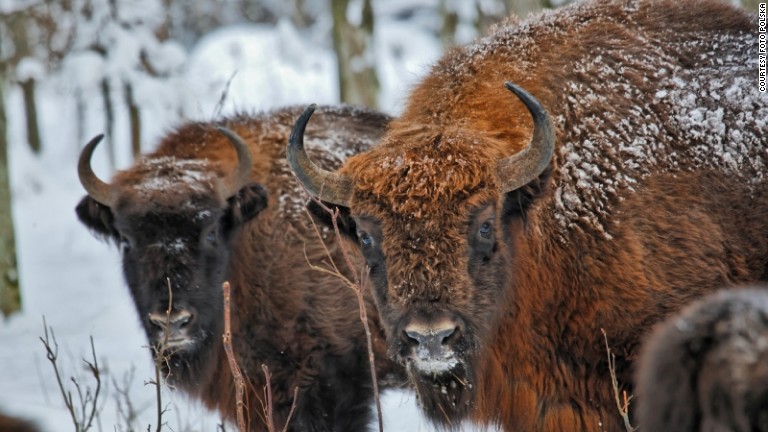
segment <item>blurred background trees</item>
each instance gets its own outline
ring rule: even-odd
[[[280,54],[302,70],[322,67],[322,58],[313,57],[315,49],[336,52],[336,94],[327,101],[368,105],[396,113],[396,103],[403,98],[406,89],[399,90],[400,100],[383,99],[382,95],[392,93],[391,75],[414,74],[405,65],[398,69],[379,63],[377,52],[388,48],[396,59],[400,51],[419,48],[409,42],[414,35],[398,35],[396,30],[380,28],[379,21],[416,23],[442,48],[466,43],[487,32],[488,27],[510,15],[524,17],[543,8],[560,6],[569,0],[137,0],[14,0],[0,3],[0,309],[5,316],[21,305],[12,216],[12,186],[9,179],[8,152],[24,149],[35,156],[54,146],[71,148],[72,159],[94,131],[106,133],[106,164],[111,171],[137,156],[165,124],[157,124],[160,120],[176,121],[220,113],[222,103],[235,92],[247,98],[247,83],[230,90],[231,80],[251,66],[242,64],[241,46],[231,43],[227,54],[234,64],[232,75],[211,90],[221,96],[214,113],[203,107],[199,96],[186,89],[187,83],[199,79],[188,75],[195,52],[203,50],[206,36],[218,30],[253,24],[278,28]],[[71,118],[72,135],[47,137],[43,127],[54,117]],[[63,93],[71,102],[71,109],[47,108],[41,86]],[[300,100],[312,83],[295,81],[295,99],[274,95],[281,100]],[[281,71],[266,72],[269,79],[292,80]],[[274,59],[264,58],[258,68],[273,69]],[[748,8],[757,9],[757,0],[742,0]],[[9,115],[24,121],[9,122]],[[12,124],[23,130],[9,130]]]

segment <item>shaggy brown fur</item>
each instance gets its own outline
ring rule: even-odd
[[[768,432],[768,291],[763,287],[718,292],[696,302],[658,326],[643,346],[636,378],[639,397],[638,422],[641,430],[660,432]]]
[[[190,123],[167,135],[155,150],[127,170],[117,173],[110,184],[116,195],[112,209],[86,196],[76,209],[85,225],[121,244],[126,279],[151,344],[158,344],[165,335],[148,315],[168,309],[168,283],[173,288],[173,310],[189,311],[191,318],[173,330],[186,338],[167,354],[168,381],[233,421],[236,407],[233,381],[222,343],[222,282],[227,279],[232,285],[232,330],[237,360],[248,380],[246,397],[252,430],[267,430],[263,418],[264,375],[261,368],[265,363],[271,371],[275,426],[282,429],[291,408],[294,387],[299,387],[298,402],[289,430],[314,431],[356,431],[364,429],[371,419],[372,392],[366,341],[354,293],[339,278],[311,269],[307,261],[319,265],[329,260],[304,210],[304,192],[286,165],[284,147],[298,109],[285,109],[255,116],[243,115],[212,123]],[[338,166],[349,154],[366,149],[381,136],[389,118],[363,109],[324,107],[319,122],[310,132],[309,143],[328,167]],[[215,126],[227,126],[249,144],[253,159],[252,182],[233,197],[223,197],[216,191],[217,179],[233,170],[238,157],[227,139]],[[383,337],[370,300],[369,306],[380,381],[399,379],[400,370],[386,359]],[[344,268],[335,237],[325,230],[323,234],[336,262]]]
[[[408,366],[426,413],[439,423],[453,425],[466,416],[482,422],[499,423],[509,431],[617,431],[624,428],[614,402],[601,329],[605,329],[616,357],[620,390],[630,390],[631,368],[640,340],[650,326],[706,292],[735,283],[765,280],[768,244],[768,186],[766,182],[768,97],[753,90],[757,43],[753,17],[721,1],[585,1],[498,28],[491,36],[448,53],[413,91],[403,115],[393,121],[380,146],[349,159],[337,172],[352,179],[350,235],[359,240],[370,267],[379,311],[386,329],[391,355]],[[557,146],[550,169],[523,188],[503,195],[493,164],[526,146],[531,135],[532,120],[522,103],[504,88],[504,81],[514,82],[533,94],[553,116]],[[421,354],[408,331],[415,323],[423,328],[455,324],[455,332],[443,342],[452,358],[437,367],[453,366],[449,373],[433,373],[428,366],[415,368]]]

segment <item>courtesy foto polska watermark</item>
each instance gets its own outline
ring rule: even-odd
[[[761,93],[766,92],[766,74],[768,58],[768,36],[766,2],[761,2],[758,6],[758,88]]]

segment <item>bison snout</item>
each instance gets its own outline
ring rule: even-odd
[[[461,323],[452,319],[442,319],[435,322],[425,323],[417,322],[411,323],[404,327],[402,335],[403,341],[410,347],[410,361],[415,368],[423,372],[433,373],[447,371],[453,368],[459,362],[456,353],[456,344],[460,341],[463,332]]]
[[[458,328],[449,326],[445,328],[432,329],[414,328],[407,328],[403,330],[412,343],[415,342],[419,349],[423,354],[435,357],[440,357],[443,353],[443,348],[449,346],[451,338],[457,332]]]
[[[157,332],[157,339],[160,343],[168,347],[172,347],[184,345],[190,342],[189,338],[188,329],[195,320],[195,312],[189,308],[178,308],[169,313],[165,310],[161,311],[152,312],[148,314],[148,321],[154,327]]]

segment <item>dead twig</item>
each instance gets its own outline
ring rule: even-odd
[[[239,431],[243,432],[247,431],[244,410],[243,394],[245,386],[243,376],[234,354],[232,345],[231,322],[231,292],[229,282],[225,281],[223,284],[224,308],[224,326],[223,343],[225,351],[235,383],[236,401],[236,418]],[[272,414],[268,413],[268,417]]]
[[[170,335],[169,331],[170,327],[170,317],[173,305],[173,295],[172,286],[169,278],[167,278],[167,283],[169,295],[168,306],[166,310],[165,317],[164,336],[162,341],[158,344],[151,347],[154,353],[154,361],[155,377],[144,384],[155,385],[156,409],[156,414],[157,422],[155,432],[161,432],[163,425],[163,415],[167,412],[168,408],[163,406],[162,399],[162,379],[161,372],[163,362],[168,366],[168,375],[164,378],[167,379],[172,374],[169,362],[169,356],[173,354],[168,351],[168,342]],[[150,431],[150,425],[146,430]]]
[[[236,69],[230,76],[227,81],[219,99],[214,109],[213,118],[218,118],[220,115],[224,105],[228,96],[229,90],[232,82],[237,73]]]
[[[265,375],[265,385],[264,390],[265,394],[266,406],[263,406],[266,417],[266,423],[268,431],[272,432],[275,431],[274,421],[273,414],[273,403],[271,387],[271,375],[268,366],[262,363],[262,369]]]
[[[266,416],[265,419],[265,423],[269,432],[277,432],[274,422],[273,409],[273,399],[271,385],[271,374],[267,365],[262,363],[262,369],[265,375],[264,398],[262,404],[263,410]],[[298,395],[298,387],[295,386],[292,404],[291,408],[281,431],[283,432],[287,432],[290,422],[296,407]]]
[[[629,403],[632,398],[631,394],[628,396],[626,391],[622,391],[623,399],[623,403],[620,396],[618,381],[616,375],[616,362],[615,355],[612,353],[608,343],[607,335],[604,329],[601,328],[604,338],[608,360],[608,364],[616,405],[623,420],[625,427],[628,432],[635,432],[637,429],[631,425],[629,417]]]
[[[287,432],[288,428],[288,426],[293,415],[296,407],[298,395],[298,387],[295,387],[294,390],[292,405],[286,420],[284,427],[283,426],[282,432]]]
[[[383,423],[382,412],[375,366],[375,357],[373,349],[372,336],[367,316],[367,310],[365,304],[363,285],[361,281],[366,279],[362,274],[365,270],[361,271],[359,278],[347,250],[342,240],[342,236],[338,224],[338,218],[339,212],[338,208],[331,209],[315,197],[308,193],[312,200],[316,203],[331,216],[331,220],[337,242],[347,267],[356,280],[352,281],[340,272],[314,221],[305,208],[316,234],[326,253],[330,261],[331,269],[322,268],[310,262],[305,252],[305,257],[311,268],[332,274],[340,279],[355,292],[357,298],[359,310],[359,316],[365,330],[372,383],[377,412],[378,430],[383,432]]]
[[[44,337],[39,338],[45,347],[47,359],[50,361],[54,370],[58,386],[67,409],[77,432],[86,432],[91,428],[98,412],[98,400],[101,389],[101,371],[96,357],[93,337],[90,337],[90,341],[92,358],[92,362],[83,359],[96,382],[96,389],[92,392],[91,387],[87,387],[83,390],[79,382],[73,377],[69,377],[78,394],[79,410],[75,407],[72,392],[66,389],[63,383],[58,366],[58,344],[52,327],[48,327],[44,316],[43,318],[44,326]]]

